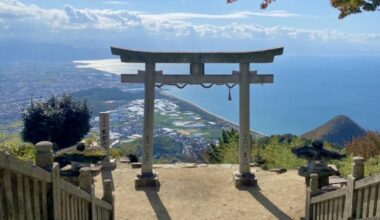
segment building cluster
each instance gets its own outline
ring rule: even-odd
[[[72,63],[64,62],[40,62],[35,61],[31,62],[14,62],[0,65],[0,78],[2,83],[0,83],[0,94],[2,94],[0,100],[0,120],[2,124],[10,123],[21,119],[21,115],[22,109],[26,108],[30,103],[32,99],[38,100],[47,98],[53,95],[59,95],[63,93],[69,93],[96,87],[105,87],[120,86],[119,77],[109,74],[105,74],[95,70],[87,69],[77,69]]]
[[[207,135],[211,129],[220,129],[216,123],[202,119],[202,117],[195,112],[183,111],[178,105],[171,101],[166,99],[155,99],[155,114],[154,137],[163,136],[170,137],[174,142],[183,144],[183,155],[187,157],[193,157],[208,146],[211,142],[215,142],[218,138]],[[129,101],[129,102],[110,112],[110,125],[112,142],[116,144],[134,141],[141,138],[143,133],[144,101],[140,99]],[[92,120],[92,126],[95,131],[98,129],[99,118],[97,117]]]

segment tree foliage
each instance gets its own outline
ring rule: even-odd
[[[55,150],[57,150],[68,147],[75,144],[89,132],[90,128],[89,119],[90,121],[90,113],[86,101],[80,102],[74,101],[70,95],[64,95],[60,97],[54,96],[45,101],[35,102],[32,101],[31,105],[23,112],[22,116],[24,124],[24,127],[22,131],[22,137],[24,141],[35,144],[40,141],[48,140],[55,144]]]
[[[232,128],[231,130],[224,130],[223,129],[221,139],[220,137],[218,141],[219,143],[218,144],[212,143],[209,145],[207,152],[207,162],[214,163],[227,163],[228,160],[230,163],[234,163],[234,161],[231,162],[231,158],[236,158],[237,155],[234,155],[235,148],[236,149],[237,149],[239,137],[239,134],[237,130]]]
[[[380,5],[380,0],[331,0],[331,3],[333,7],[337,8],[340,12],[339,18],[343,18],[349,15],[354,14],[360,13],[366,11],[377,11]]]
[[[341,19],[349,15],[354,14],[361,13],[365,11],[373,12],[378,10],[380,6],[380,0],[330,0],[331,4],[334,8],[337,8],[340,12],[339,18]],[[263,0],[260,5],[261,8],[264,9],[268,7],[271,3],[275,1],[276,0]],[[236,0],[227,0],[227,3],[232,3],[238,1]]]
[[[380,133],[376,132],[368,132],[367,134],[361,137],[355,138],[353,139],[351,143],[346,144],[345,146],[347,153],[352,154],[355,156],[361,156],[367,159],[372,157],[379,156],[380,156]]]

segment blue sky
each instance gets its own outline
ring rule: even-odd
[[[46,43],[61,43],[77,47],[105,48],[113,45],[137,49],[160,50],[250,50],[271,47],[284,46],[286,54],[294,55],[301,54],[380,54],[380,26],[378,22],[380,17],[380,12],[367,13],[350,16],[342,20],[337,19],[339,11],[331,7],[329,1],[301,0],[278,0],[265,10],[259,10],[260,0],[240,0],[233,4],[226,4],[226,0],[135,0],[131,1],[111,0],[73,0],[69,1],[49,0],[0,0],[0,40],[22,41]]]

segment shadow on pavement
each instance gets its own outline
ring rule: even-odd
[[[265,195],[260,192],[260,188],[257,186],[255,187],[239,187],[238,189],[241,191],[246,191],[248,192],[262,205],[274,216],[279,219],[284,220],[291,220],[291,218],[268,199]]]
[[[159,195],[158,196],[159,188],[159,187],[145,187],[138,190],[143,191],[144,191],[149,201],[149,202],[153,209],[156,215],[158,220],[171,220],[171,218],[166,208],[162,202]]]

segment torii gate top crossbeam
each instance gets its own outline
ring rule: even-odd
[[[155,52],[137,51],[115,47],[111,47],[112,54],[120,56],[122,62],[133,63],[270,63],[274,61],[274,56],[283,54],[283,48],[278,48],[258,51],[238,52]]]

